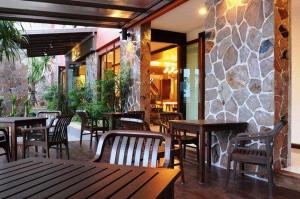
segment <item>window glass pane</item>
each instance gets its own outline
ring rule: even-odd
[[[116,48],[115,51],[115,64],[119,64],[120,62],[120,48]]]
[[[107,69],[112,69],[114,60],[113,55],[113,51],[109,51],[111,52],[107,53],[107,64],[106,62]]]
[[[104,76],[104,72],[106,68],[106,55],[105,54],[101,56],[101,80]]]
[[[184,97],[186,104],[186,119],[198,119],[198,109],[199,79],[198,57],[198,43],[194,43],[196,44],[192,44],[187,47],[187,66],[185,70],[184,68]]]
[[[114,70],[115,74],[119,74],[120,72],[120,64],[116,64],[118,65],[115,65],[115,72]]]

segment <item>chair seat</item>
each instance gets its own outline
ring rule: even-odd
[[[236,148],[232,151],[231,158],[233,160],[239,161],[247,163],[261,164],[265,164],[267,161],[267,154],[265,150],[254,149],[248,148],[243,148],[237,147],[239,148]],[[269,161],[271,161],[270,159]]]
[[[197,143],[200,141],[196,138],[198,137],[192,136],[181,136],[181,140],[182,144],[190,144]],[[176,139],[174,140],[174,144],[178,144],[179,141]]]

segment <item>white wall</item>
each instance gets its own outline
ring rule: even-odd
[[[300,14],[299,10],[300,6],[300,1],[298,0],[291,0],[291,45],[292,51],[291,49],[292,57],[292,67],[291,65],[292,70],[291,74],[292,78],[291,95],[291,143],[300,144]]]

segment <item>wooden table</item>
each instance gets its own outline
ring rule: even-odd
[[[46,126],[46,122],[47,118],[31,117],[7,117],[3,118],[0,118],[0,127],[10,127],[11,131],[11,160],[13,161],[17,160],[17,132],[16,134],[17,127],[26,126],[37,125],[41,125]]]
[[[149,199],[156,198],[174,198],[174,183],[179,175],[179,170],[175,169],[159,169],[113,165],[102,163],[80,162],[65,160],[38,159],[32,158],[30,159],[25,159],[9,163],[0,167],[0,198],[38,198],[36,199],[49,198],[57,199],[64,198],[72,198],[76,199],[87,198],[114,198],[118,199],[123,198]]]
[[[212,132],[220,132],[229,131],[239,133],[239,132],[243,132],[247,129],[248,123],[246,122],[237,122],[222,120],[171,120],[170,123],[170,132],[172,132],[177,129],[178,130],[182,130],[191,133],[199,134],[200,159],[201,174],[200,175],[200,183],[204,183],[205,181],[205,146],[206,134],[208,135],[207,140],[207,159],[208,167],[211,167],[211,136]]]
[[[110,128],[110,130],[112,130],[116,129],[116,120],[121,118],[122,116],[123,118],[124,113],[122,112],[106,112],[108,113],[103,113],[102,115],[105,119],[110,120],[111,120],[112,123],[110,124],[112,124]]]

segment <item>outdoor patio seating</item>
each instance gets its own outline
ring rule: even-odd
[[[94,161],[97,162],[103,161],[103,155],[105,150],[109,150],[109,147],[107,147],[107,142],[112,138],[113,140],[113,144],[110,152],[110,156],[108,162],[111,164],[125,165],[130,166],[153,167],[170,167],[171,139],[168,135],[142,131],[116,130],[108,132],[101,136]],[[160,156],[159,155],[159,148],[164,141],[164,154],[163,163],[158,161]]]
[[[109,125],[107,120],[103,117],[95,118],[90,117],[88,113],[85,111],[78,110],[80,111],[76,111],[76,112],[79,116],[81,119],[80,141],[80,146],[82,143],[82,137],[85,135],[90,135],[90,146],[92,146],[92,141],[95,137],[97,144],[100,136],[99,132],[102,134],[109,129]]]
[[[29,146],[38,146],[42,147],[44,152],[46,153],[46,157],[50,158],[49,157],[49,152],[50,148],[53,148],[61,151],[62,153],[62,150],[66,150],[66,154],[68,159],[69,159],[69,154],[68,139],[67,128],[70,123],[72,119],[73,115],[66,115],[62,116],[58,116],[57,118],[57,122],[53,131],[54,132],[50,132],[50,130],[49,126],[38,127],[26,128],[21,128],[21,131],[23,135],[23,158],[26,158],[26,153],[28,150]],[[32,139],[32,135],[36,134],[34,133],[41,135],[39,134],[43,134],[43,136],[38,138],[39,139]],[[64,149],[63,147],[62,145],[64,145]]]
[[[119,129],[126,130],[135,130],[146,131],[150,131],[150,128],[148,123],[143,120],[139,119],[131,118],[120,118],[120,125]]]
[[[7,159],[8,163],[10,160],[10,152],[9,139],[9,135],[6,129],[0,129],[0,149],[1,147],[4,151],[4,153],[0,153],[0,156],[5,155]]]
[[[267,132],[254,134],[252,133],[240,133],[234,138],[230,140],[230,147],[228,153],[228,158],[227,169],[228,173],[226,187],[227,188],[228,183],[230,175],[230,168],[232,160],[234,163],[233,170],[234,168],[234,176],[236,176],[237,170],[237,163],[241,164],[241,173],[247,173],[243,168],[245,164],[250,164],[257,165],[266,166],[267,172],[269,195],[270,196],[272,195],[273,177],[273,154],[274,140],[275,138],[285,125],[286,125],[287,121],[284,115],[279,122],[274,126],[273,130]],[[250,142],[253,140],[258,140],[265,143],[265,148],[259,149],[254,149],[245,145],[245,144]]]
[[[145,115],[145,111],[129,111],[123,114],[124,119],[125,118],[132,118],[137,119],[144,120]]]
[[[199,140],[198,136],[196,136],[188,135],[186,131],[181,132],[183,131],[170,132],[170,126],[169,121],[172,120],[182,120],[183,118],[182,114],[181,113],[173,112],[165,112],[160,114],[160,131],[161,133],[170,134],[173,138],[173,145],[175,146],[172,146],[173,150],[172,149],[173,156],[178,157],[179,161],[179,163],[175,165],[179,165],[182,171],[181,176],[182,174],[182,182],[184,182],[184,177],[183,160],[186,156],[186,147],[191,147],[196,149],[197,155],[197,161],[199,161]],[[191,144],[195,145],[196,147],[191,146]],[[179,145],[176,148],[175,145]]]

